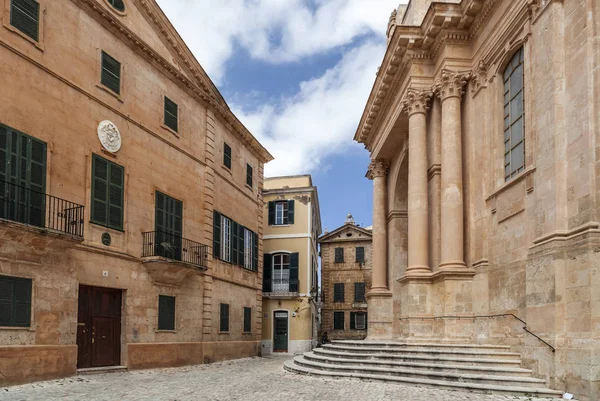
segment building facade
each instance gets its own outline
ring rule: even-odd
[[[0,385],[71,375],[79,369],[120,365],[129,369],[197,364],[259,354],[262,323],[262,199],[263,165],[272,158],[235,116],[154,0],[6,0],[0,8],[0,78],[3,100],[0,104],[0,356]]]
[[[263,355],[274,353],[298,354],[312,349],[316,344],[319,327],[318,310],[316,305],[319,286],[317,240],[321,232],[320,212],[317,188],[313,185],[310,175],[267,178],[264,182],[263,198],[264,234],[263,246],[264,252],[262,340],[261,350]]]
[[[468,0],[445,2],[413,0],[393,13],[388,27],[388,46],[355,137],[372,153],[368,176],[374,181],[373,238],[373,284],[369,293],[369,338],[421,338],[512,345],[539,377],[546,378],[553,388],[571,392],[581,399],[600,399],[600,371],[595,369],[600,357],[600,294],[593,289],[600,286],[600,145],[599,25],[600,9],[597,2],[518,0]]]
[[[367,334],[367,309],[366,292],[371,286],[371,263],[372,259],[371,230],[357,226],[349,213],[344,225],[320,237],[319,241],[321,256],[322,288],[323,305],[321,311],[322,322],[321,331],[326,332],[330,340],[339,339],[343,340],[356,339],[364,339]]]

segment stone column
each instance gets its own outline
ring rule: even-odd
[[[408,115],[409,136],[408,141],[408,241],[408,263],[406,275],[416,275],[427,274],[431,272],[428,255],[429,236],[428,229],[428,188],[427,165],[427,145],[426,114],[432,94],[428,91],[409,89],[403,101],[403,106]]]
[[[441,100],[442,108],[442,148],[441,163],[442,167],[441,176],[441,257],[440,270],[451,270],[462,269],[466,267],[464,260],[464,220],[462,158],[462,148],[461,99],[464,87],[469,77],[468,73],[447,70],[443,70],[440,77],[436,83],[435,88]]]

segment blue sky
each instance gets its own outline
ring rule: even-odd
[[[157,0],[164,11],[221,92],[236,115],[274,156],[275,160],[265,166],[266,176],[312,174],[314,184],[318,186],[323,227],[332,230],[343,224],[347,213],[352,212],[357,223],[371,226],[372,202],[372,183],[364,177],[370,158],[363,146],[354,142],[353,137],[385,50],[385,32],[389,15],[398,4],[398,0]]]

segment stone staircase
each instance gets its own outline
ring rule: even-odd
[[[517,395],[560,398],[563,392],[547,389],[545,380],[532,377],[532,371],[521,367],[520,353],[510,352],[510,346],[434,343],[368,341],[335,341],[285,362],[284,369],[296,373],[326,377],[366,379],[411,385],[424,385],[456,390]]]

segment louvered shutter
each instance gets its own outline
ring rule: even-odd
[[[171,129],[176,132],[178,132],[178,105],[165,96],[164,99],[164,124]]]
[[[31,306],[32,280],[30,279],[0,276],[0,326],[15,327],[29,327],[31,324]]]
[[[355,330],[356,328],[355,322],[356,320],[356,313],[354,312],[350,312],[350,328],[351,330]]]
[[[94,154],[92,164],[93,177],[92,188],[92,209],[91,218],[93,222],[107,226],[108,224],[108,205],[107,201],[109,189],[108,190],[109,174],[109,162],[95,155]]]
[[[250,333],[251,331],[251,317],[252,309],[249,307],[244,307],[244,321],[243,326],[244,324],[244,330],[243,328],[244,333]]]
[[[0,276],[0,326],[8,327],[14,325],[14,314],[13,310],[14,292],[14,283],[12,278]]]
[[[295,201],[293,200],[289,200],[288,203],[288,220],[287,224],[294,224],[295,217]]]
[[[39,3],[34,0],[11,0],[10,20],[10,24],[35,41],[39,41]]]
[[[364,261],[364,247],[356,247],[356,262],[361,263],[365,262]]]
[[[292,253],[290,256],[290,266],[289,281],[290,279],[289,290],[291,292],[298,292],[299,290],[298,272],[299,268],[299,253]]]
[[[246,266],[245,253],[245,227],[239,224],[238,229],[238,263],[239,265],[244,267]]]
[[[109,89],[117,94],[120,94],[120,86],[121,64],[116,60],[112,57],[103,51],[102,54],[102,64],[101,79],[101,83]]]
[[[275,225],[276,207],[276,206],[274,201],[270,201],[268,204],[268,225]]]
[[[213,256],[217,258],[221,257],[220,253],[221,251],[220,247],[221,243],[221,215],[218,211],[213,211]]]
[[[344,248],[335,248],[335,259],[334,263],[343,263],[344,261]]]
[[[231,147],[226,143],[224,143],[224,165],[229,169],[231,169],[232,164],[231,155]]]
[[[227,304],[220,304],[220,331],[223,332],[228,332],[229,330],[229,305]]]
[[[232,226],[232,237],[230,251],[231,249],[231,257],[230,259],[232,264],[238,264],[239,260],[239,224],[234,221],[233,220],[231,224]],[[242,258],[241,262],[243,262],[243,255]]]
[[[263,257],[263,292],[272,292],[272,258],[271,254],[265,253]]]
[[[259,247],[258,246],[258,234],[254,233],[252,233],[253,239],[253,258],[252,265],[253,271],[258,271],[258,251]]]
[[[118,229],[123,229],[124,180],[124,169],[120,166],[110,162],[110,169],[109,196],[108,201],[109,205],[108,226]]]
[[[169,296],[159,295],[159,301],[158,326],[159,330],[175,330],[175,297]]]

